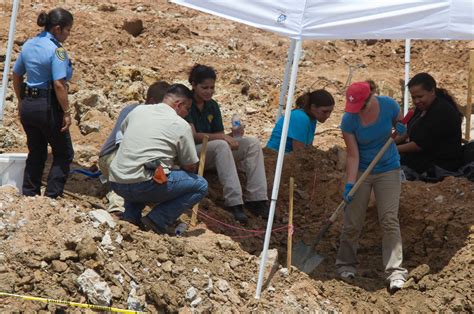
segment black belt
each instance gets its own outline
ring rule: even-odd
[[[50,90],[46,89],[42,89],[31,87],[26,86],[25,89],[25,97],[37,98],[41,98],[48,97],[49,95]]]

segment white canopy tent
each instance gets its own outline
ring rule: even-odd
[[[270,211],[260,265],[255,297],[260,298],[264,273],[282,170],[287,135],[296,82],[302,40],[309,39],[435,39],[445,39],[470,40],[474,39],[474,0],[310,0],[236,0],[232,1],[216,0],[172,0],[172,2],[282,35],[291,38],[291,42],[280,101],[280,106],[288,89],[282,136],[279,150],[271,199]],[[409,54],[406,54],[406,70],[409,66]],[[408,70],[405,77],[407,81]]]

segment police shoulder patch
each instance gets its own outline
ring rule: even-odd
[[[209,123],[213,123],[212,122],[214,118],[215,117],[211,114],[209,114],[207,118],[208,118]]]
[[[61,47],[56,49],[55,53],[58,59],[62,61],[65,61],[66,57],[66,52],[64,48]]]

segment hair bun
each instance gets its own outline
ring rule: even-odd
[[[37,25],[41,27],[43,27],[47,25],[49,21],[49,17],[47,13],[45,12],[41,12],[38,16],[37,21]]]

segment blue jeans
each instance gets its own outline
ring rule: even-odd
[[[208,186],[207,181],[202,177],[195,174],[180,170],[173,170],[168,175],[168,182],[165,184],[158,184],[151,180],[137,183],[127,184],[111,182],[112,189],[125,200],[125,211],[123,215],[125,219],[139,223],[141,219],[142,211],[147,204],[156,204],[147,216],[164,232],[168,226],[172,225],[185,210],[190,208],[197,203],[207,194]]]

